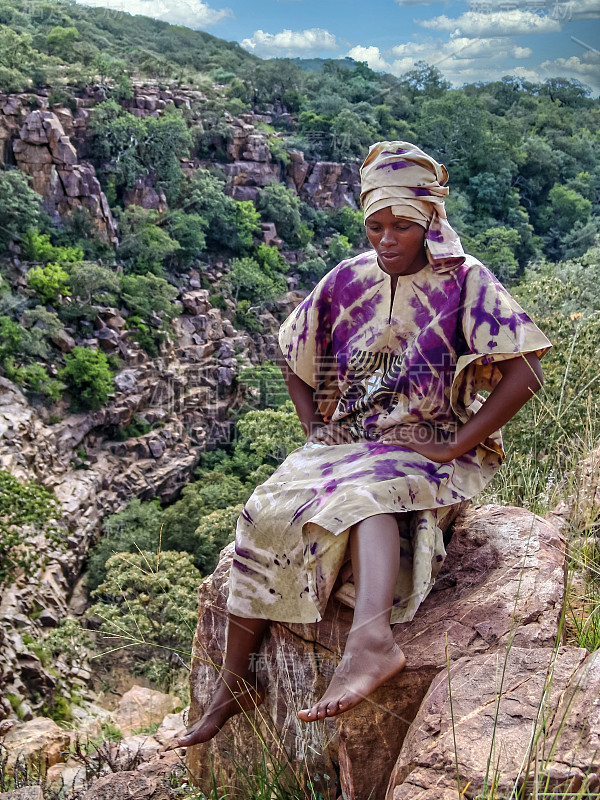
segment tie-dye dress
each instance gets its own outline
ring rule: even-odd
[[[478,494],[492,478],[505,458],[499,431],[455,460],[437,463],[404,446],[377,442],[382,432],[395,425],[420,422],[426,435],[446,438],[482,406],[479,391],[491,391],[502,377],[496,362],[534,351],[540,358],[552,345],[492,273],[469,254],[462,266],[437,270],[429,264],[414,275],[399,275],[393,292],[390,275],[381,269],[374,250],[344,261],[328,272],[282,324],[278,340],[289,367],[312,388],[323,418],[345,426],[354,440],[340,445],[306,444],[294,450],[268,479],[254,490],[237,521],[234,558],[229,577],[228,611],[241,616],[301,623],[321,621],[330,595],[353,607],[355,598],[349,551],[350,526],[374,514],[408,512],[397,516],[402,555],[389,622],[409,622],[432,587],[445,556],[443,533],[461,503]]]

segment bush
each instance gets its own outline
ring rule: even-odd
[[[336,264],[349,257],[352,253],[353,248],[346,236],[336,233],[332,238],[332,240],[328,248],[328,257],[336,263]]]
[[[243,300],[256,303],[273,300],[285,293],[287,286],[282,276],[278,275],[269,276],[253,258],[246,258],[233,259],[230,273],[228,277],[235,302]]]
[[[23,529],[27,526],[32,528],[34,535],[41,533],[52,548],[65,549],[65,534],[54,524],[60,513],[60,505],[54,495],[42,486],[32,482],[22,483],[7,470],[0,470],[0,585],[6,587],[13,583],[17,570],[24,570],[30,574],[45,564],[47,557],[43,548],[26,540]]]
[[[75,346],[72,352],[65,355],[66,366],[58,372],[58,377],[66,383],[72,398],[72,407],[77,410],[97,410],[105,404],[114,389],[113,376],[108,364],[106,356],[103,352],[80,346]]]
[[[32,261],[47,263],[52,262],[60,266],[81,262],[83,258],[83,252],[80,248],[68,246],[55,246],[51,244],[50,238],[50,234],[42,234],[35,230],[29,230],[25,237],[25,251],[28,259]]]
[[[132,205],[121,216],[120,223],[121,241],[118,248],[118,255],[125,261],[127,271],[139,274],[145,274],[149,272],[159,276],[163,275],[163,265],[166,259],[176,253],[180,248],[180,244],[171,238],[168,233],[157,224],[160,218],[158,212],[152,209],[145,209],[139,206]]]
[[[50,263],[43,267],[35,267],[29,270],[27,277],[28,286],[33,291],[46,303],[54,303],[61,298],[69,296],[71,293],[68,281],[69,277],[67,272],[57,263]]]
[[[292,190],[288,189],[281,183],[267,185],[260,191],[257,204],[262,217],[267,221],[275,223],[278,234],[281,238],[290,243],[297,241],[301,223],[300,208],[300,201],[298,197]]]
[[[199,479],[183,487],[181,499],[164,510],[162,520],[163,526],[163,546],[168,549],[184,550],[193,555],[196,567],[206,576],[215,568],[211,560],[206,561],[204,547],[197,532],[199,522],[214,512],[224,510],[244,502],[248,496],[248,490],[239,477],[218,470],[203,472]]]
[[[70,265],[67,269],[73,298],[71,302],[61,305],[59,311],[61,318],[69,320],[81,318],[93,321],[97,316],[99,306],[116,306],[121,288],[121,279],[118,274],[103,266],[92,262],[81,262],[83,263]]]

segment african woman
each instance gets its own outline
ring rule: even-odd
[[[361,167],[361,198],[367,237],[373,249],[343,261],[327,273],[283,323],[278,334],[285,382],[307,438],[251,496],[238,519],[229,587],[227,643],[224,662],[211,704],[178,744],[185,747],[212,738],[230,716],[263,702],[265,691],[250,664],[250,654],[258,651],[269,620],[302,623],[321,621],[331,596],[355,609],[343,657],[324,695],[297,716],[307,722],[348,711],[405,666],[405,657],[394,639],[392,625],[409,623],[432,588],[445,556],[443,535],[460,504],[477,495],[493,477],[504,459],[500,429],[542,385],[540,359],[552,344],[482,262],[464,252],[460,239],[446,218],[444,198],[448,193],[446,168],[409,141],[374,143]]]

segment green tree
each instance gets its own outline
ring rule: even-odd
[[[336,233],[332,238],[328,248],[328,257],[337,264],[351,255],[353,249],[348,238],[342,234]]]
[[[166,259],[174,255],[181,247],[179,243],[170,237],[168,233],[157,224],[161,218],[155,209],[146,209],[135,205],[128,207],[121,217],[120,222],[121,239],[118,250],[119,256],[126,262],[127,270],[139,274],[144,274],[149,272],[161,277],[163,271],[163,265]]]
[[[71,59],[73,55],[73,48],[74,42],[78,39],[79,35],[77,28],[73,27],[62,27],[56,26],[49,31],[46,38],[46,44],[49,52],[67,60]]]
[[[214,572],[219,560],[220,551],[228,544],[234,541],[237,521],[243,509],[242,503],[214,511],[202,518],[195,531],[196,545],[194,556],[195,563],[198,567],[202,575],[206,576]]]
[[[164,279],[151,274],[146,275],[124,275],[122,281],[122,299],[134,314],[144,317],[148,317],[153,313],[163,314],[169,320],[180,313],[179,308],[172,302],[178,293],[177,289],[171,285]]]
[[[28,176],[17,169],[11,170],[0,170],[0,253],[4,250],[10,241],[24,237],[28,230],[35,228],[39,223],[42,198],[30,187]]]
[[[105,404],[114,389],[113,378],[106,356],[103,352],[80,346],[75,346],[72,352],[65,355],[65,367],[58,371],[58,377],[66,382],[71,395],[73,408],[78,408],[96,410]]]
[[[165,650],[164,655],[168,658],[171,651],[178,651],[189,656],[191,652],[191,644],[197,620],[197,590],[202,576],[194,566],[190,554],[165,550],[158,555],[152,551],[143,551],[139,553],[118,553],[109,558],[106,565],[106,580],[91,594],[97,601],[90,609],[88,613],[102,618],[100,630],[112,638],[117,637],[127,644],[142,646],[153,645]]]
[[[173,205],[178,200],[183,180],[183,175],[180,165],[180,159],[189,156],[193,142],[185,121],[178,110],[173,106],[167,107],[159,119],[151,116],[145,119],[145,136],[141,143],[140,152],[141,161],[150,172],[154,173],[157,185],[163,189],[169,205]]]
[[[108,268],[96,263],[87,261],[68,266],[69,282],[73,297],[71,303],[62,305],[59,310],[60,316],[68,320],[83,318],[91,321],[97,317],[99,306],[116,306],[121,288],[121,279],[119,275]]]
[[[83,258],[83,252],[80,248],[69,246],[55,246],[51,243],[49,234],[42,234],[36,230],[30,229],[25,236],[25,252],[29,260],[46,263],[52,262],[60,266],[81,262]]]
[[[515,253],[520,241],[519,231],[505,227],[489,228],[474,237],[474,252],[491,271],[504,283],[509,283],[516,273],[519,266]]]
[[[90,550],[87,561],[88,573],[88,586],[91,591],[96,589],[106,578],[106,563],[111,556],[117,553],[137,553],[141,550],[159,552],[162,517],[162,510],[158,500],[143,502],[138,498],[134,498],[127,504],[126,508],[105,518],[103,522],[101,538],[94,548]]]
[[[197,531],[199,522],[214,513],[245,502],[249,494],[248,488],[238,476],[216,470],[204,472],[196,481],[184,486],[180,500],[165,509],[163,513],[163,548],[184,550],[193,555],[196,567],[205,575],[210,573],[214,568],[214,563],[205,561],[205,550]]]
[[[180,268],[188,268],[206,248],[206,232],[209,225],[204,218],[197,214],[190,214],[178,209],[169,213],[166,219],[165,228],[170,237],[180,245],[180,249],[176,253],[175,257]]]
[[[297,194],[280,183],[266,185],[259,193],[257,205],[262,217],[267,221],[275,223],[279,236],[286,241],[292,243],[298,237],[301,222],[300,209],[300,201]]]

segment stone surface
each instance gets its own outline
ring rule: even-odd
[[[394,626],[394,635],[407,656],[407,667],[358,706],[337,717],[306,724],[297,719],[296,711],[323,694],[342,651],[352,619],[352,609],[332,598],[322,621],[311,625],[272,623],[256,662],[258,673],[267,686],[267,700],[250,722],[240,716],[231,719],[213,741],[188,749],[188,766],[201,788],[206,784],[209,757],[234,782],[236,777],[228,763],[227,751],[232,748],[241,759],[259,756],[260,745],[251,725],[256,724],[269,747],[294,749],[296,762],[305,757],[310,775],[329,775],[329,783],[321,777],[319,788],[325,798],[336,798],[342,790],[349,800],[383,796],[406,733],[433,679],[446,668],[446,644],[450,663],[464,656],[503,652],[511,636],[514,645],[526,649],[552,646],[557,632],[564,589],[564,553],[562,539],[554,526],[524,509],[477,505],[466,510],[456,522],[448,553],[437,583],[411,623]],[[218,567],[199,589],[199,622],[195,640],[191,683],[192,697],[190,724],[199,718],[211,696],[225,645],[225,607],[233,544],[223,549]],[[330,779],[339,772],[339,784]]]
[[[169,791],[171,776],[176,775],[181,781],[184,771],[179,756],[172,752],[164,755],[150,763],[141,765],[134,771],[119,772],[99,778],[86,793],[82,796],[81,800],[169,800],[173,792]]]
[[[185,721],[190,708],[182,710],[180,713],[167,714],[164,718],[153,737],[163,746],[171,742],[177,736],[181,735],[185,730]]]
[[[16,724],[8,732],[3,739],[3,743],[8,752],[7,771],[11,775],[17,758],[35,765],[40,757],[41,763],[50,766],[65,760],[64,751],[70,743],[70,737],[68,733],[57,725],[53,720],[45,718],[37,718],[28,722]]]
[[[529,791],[544,789],[562,797],[564,792],[589,791],[595,797],[600,787],[598,740],[600,736],[600,654],[573,647],[562,648],[556,653],[552,648],[528,649],[513,647],[510,651],[462,658],[452,665],[448,674],[442,673],[435,678],[407,736],[390,779],[386,800],[436,800],[445,794],[457,796],[457,779],[466,798],[476,797],[493,782],[499,797],[508,797],[515,786],[525,784]],[[450,705],[449,684],[452,692],[452,709]],[[492,767],[487,767],[491,755]]]
[[[177,707],[181,705],[179,698],[141,686],[134,686],[122,697],[116,710],[113,714],[114,723],[120,730],[125,735],[154,723],[160,723],[166,715],[175,711]]]
[[[40,786],[35,786],[31,787],[26,787],[6,792],[0,793],[0,800],[44,800],[43,792]]]
[[[87,211],[99,237],[110,244],[116,242],[116,226],[105,196],[96,177],[93,166],[86,162],[80,162],[75,148],[62,126],[61,121],[54,112],[37,109],[27,115],[19,132],[19,137],[13,141],[12,148],[17,165],[20,170],[31,176],[33,189],[43,196],[45,209],[54,216],[68,215],[81,208]]]

